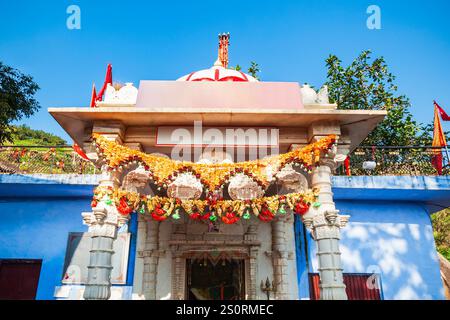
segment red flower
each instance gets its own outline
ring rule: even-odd
[[[274,214],[266,207],[264,208],[263,208],[258,216],[258,218],[264,222],[268,222],[274,219]]]
[[[194,220],[198,220],[201,216],[199,212],[194,212],[189,216]]]
[[[97,200],[93,199],[95,200],[92,200],[91,204],[91,208],[92,206],[93,208],[97,206],[98,203]]]
[[[303,215],[309,210],[309,205],[303,201],[299,201],[295,206],[294,210],[296,214]]]
[[[199,217],[203,220],[208,220],[210,218],[211,214],[210,212],[207,213]]]
[[[133,211],[132,208],[130,208],[127,202],[125,197],[123,197],[120,199],[119,206],[117,208],[120,214],[124,215],[128,215]]]
[[[236,223],[239,219],[239,218],[234,212],[230,211],[228,211],[225,215],[221,217],[223,222],[226,224],[232,224]]]
[[[152,211],[151,215],[154,220],[159,221],[163,221],[167,219],[167,217],[165,214],[166,212],[160,207],[162,206],[158,204],[154,210]]]

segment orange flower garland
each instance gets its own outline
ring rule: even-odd
[[[107,139],[99,134],[94,134],[93,138],[99,154],[105,160],[107,165],[111,170],[115,170],[134,161],[139,161],[150,174],[156,184],[160,187],[166,187],[172,181],[182,172],[190,172],[199,179],[201,183],[205,186],[206,191],[213,191],[220,188],[234,175],[238,173],[242,173],[250,177],[262,187],[266,188],[270,182],[265,169],[269,166],[273,167],[273,172],[277,172],[287,164],[292,163],[299,164],[304,170],[309,172],[319,161],[322,154],[326,154],[329,150],[336,142],[336,135],[331,135],[309,145],[297,150],[259,160],[236,163],[205,164],[177,161],[145,153],[125,147]]]

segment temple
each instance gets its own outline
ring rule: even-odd
[[[69,239],[62,283],[58,285],[53,296],[59,299],[309,299],[344,300],[355,297],[361,288],[362,295],[355,298],[389,299],[404,298],[444,298],[429,218],[434,209],[423,210],[424,204],[448,202],[448,180],[435,182],[442,187],[439,193],[429,193],[422,204],[408,202],[407,183],[420,195],[422,179],[412,183],[406,176],[386,182],[369,177],[334,177],[335,172],[385,116],[387,111],[363,110],[338,110],[336,105],[329,102],[326,85],[317,92],[309,86],[293,82],[267,82],[228,66],[229,34],[220,34],[217,59],[210,68],[189,73],[173,81],[142,80],[138,88],[129,83],[120,86],[108,83],[102,96],[93,107],[53,107],[48,111],[97,167],[92,198],[83,203],[92,209],[77,213],[88,229],[72,245]],[[404,264],[415,270],[416,277],[400,280]],[[398,235],[409,227],[412,235]],[[402,245],[417,251],[406,254]],[[399,202],[404,203],[403,211],[394,206]]]

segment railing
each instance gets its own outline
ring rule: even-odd
[[[86,174],[94,174],[98,172],[93,163],[82,158],[69,146],[0,146],[0,174],[10,173],[29,174],[65,174],[69,173]]]
[[[356,149],[349,155],[350,161],[349,166],[351,174],[356,176],[365,175],[406,175],[417,176],[422,175],[426,176],[435,175],[439,175],[432,163],[432,159],[435,154],[442,154],[442,175],[450,175],[450,169],[449,161],[446,150],[440,147],[422,146],[385,146],[381,147],[373,146],[361,146]],[[344,165],[337,169],[337,175],[346,175],[347,173]]]
[[[432,158],[435,152],[440,150],[443,156],[443,162],[442,175],[450,175],[450,167],[446,152],[444,149],[427,146],[398,146],[368,147],[362,146],[354,150],[350,155],[350,163],[349,167],[352,175],[427,175],[438,175],[437,171],[432,164]],[[59,174],[67,173],[90,174],[100,173],[92,162],[83,159],[69,146],[0,146],[0,173],[14,173],[31,174],[36,173]],[[346,175],[345,166],[340,166],[337,170],[337,175]]]

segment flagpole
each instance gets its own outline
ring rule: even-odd
[[[447,141],[445,140],[446,142],[444,146],[447,158],[447,166],[448,166],[450,162],[450,158],[447,144]],[[434,99],[433,103],[434,107],[439,107],[440,110],[440,107]],[[439,116],[442,116],[440,112],[438,112]],[[446,115],[445,112],[444,114]]]

